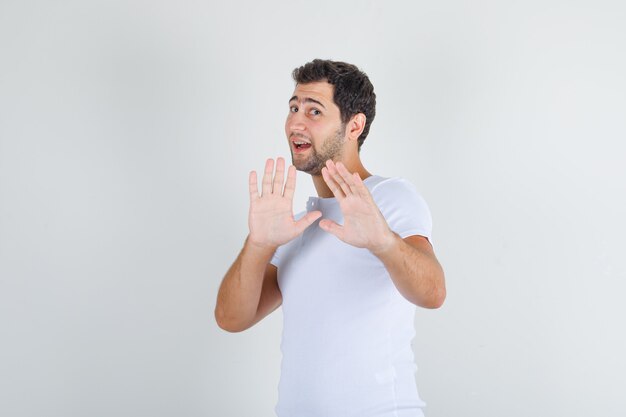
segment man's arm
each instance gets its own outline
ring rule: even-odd
[[[225,276],[219,289],[215,311],[215,317],[218,324],[223,329],[235,332],[247,329],[277,308],[283,302],[277,282],[277,269],[269,263],[274,253],[279,246],[288,242],[300,234],[322,214],[318,211],[309,212],[301,219],[296,221],[293,215],[292,202],[295,189],[296,174],[295,167],[289,166],[287,174],[287,178],[285,183],[285,160],[279,157],[276,162],[276,172],[274,176],[274,159],[267,160],[260,194],[255,170],[251,172],[249,178],[250,207],[248,220],[250,233],[241,252]]]
[[[238,332],[248,329],[279,307],[283,301],[277,282],[277,268],[269,262],[275,250],[257,246],[247,239],[242,250],[224,278],[220,286],[215,311],[215,317],[218,324],[222,329],[232,332]]]
[[[372,253],[382,261],[390,275],[398,291],[409,301],[424,308],[440,308],[446,298],[445,280],[443,270],[436,257],[429,241],[424,236],[410,236],[404,239],[392,232],[393,237],[389,246],[384,249]]]
[[[349,173],[343,164],[327,161],[327,166],[322,169],[323,178],[339,202],[344,218],[344,224],[341,226],[331,220],[325,219],[320,221],[320,227],[336,236],[343,241],[354,246],[368,249],[383,262],[397,289],[406,299],[419,306],[429,308],[437,308],[442,305],[446,294],[443,270],[436,258],[432,247],[426,238],[421,236],[411,236],[403,239],[391,230],[368,190],[358,175]]]

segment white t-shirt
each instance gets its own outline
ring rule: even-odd
[[[415,335],[414,326],[415,307],[398,292],[382,262],[367,250],[348,245],[318,226],[319,219],[301,235],[278,249],[270,262],[278,268],[278,283],[282,294],[284,323],[281,349],[283,354],[276,412],[279,417],[414,417],[423,415],[421,409],[425,404],[418,396],[414,375],[416,368],[410,342]],[[404,179],[369,176],[364,181],[391,229],[402,237],[420,235],[431,239],[431,218],[428,206],[412,185]],[[306,211],[320,210],[325,217],[342,225],[343,219],[337,199],[310,197]]]

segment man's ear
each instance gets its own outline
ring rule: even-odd
[[[357,140],[363,131],[366,121],[366,117],[363,113],[359,113],[351,117],[348,123],[347,127],[348,139],[351,140]]]

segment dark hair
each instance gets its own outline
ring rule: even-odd
[[[334,102],[339,107],[341,119],[344,125],[349,121],[351,117],[362,112],[366,117],[366,122],[363,130],[358,139],[358,150],[369,133],[370,126],[375,116],[376,97],[373,86],[367,75],[352,64],[328,60],[315,59],[292,71],[292,77],[297,84],[303,84],[321,81],[325,81],[334,86]]]

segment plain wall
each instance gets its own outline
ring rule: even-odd
[[[262,169],[265,158],[289,155],[283,128],[293,87],[290,70],[316,57],[353,62],[370,75],[378,97],[377,116],[361,154],[367,168],[378,175],[408,177],[425,197],[433,213],[435,250],[446,271],[449,294],[443,309],[417,312],[414,348],[419,369],[416,378],[428,417],[621,416],[626,408],[626,337],[624,332],[626,173],[626,7],[622,1],[316,1],[215,2],[207,1],[0,1],[0,415],[13,417],[188,416],[273,416],[280,363],[281,310],[245,333],[229,334],[219,329],[212,318],[218,285],[247,236],[247,172]],[[299,173],[295,208],[298,212],[313,189],[308,176]]]

